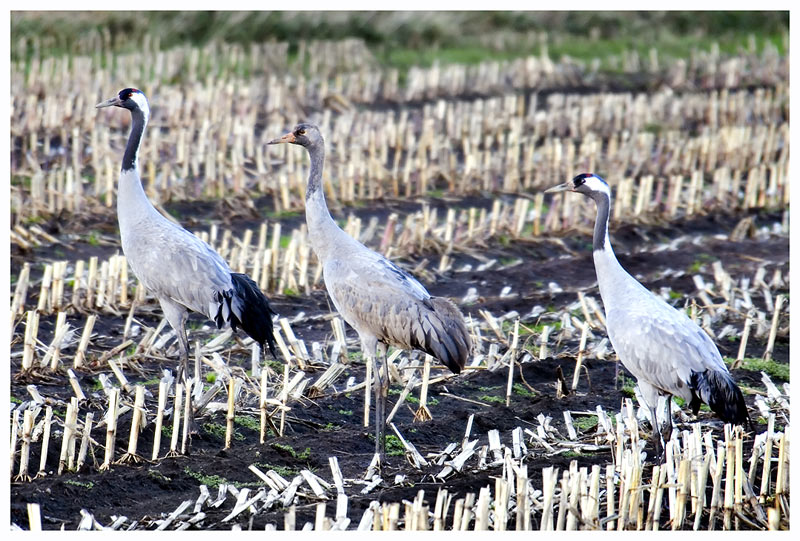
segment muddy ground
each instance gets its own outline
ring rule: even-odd
[[[225,425],[224,413],[202,414],[200,434],[193,439],[191,454],[135,464],[116,464],[108,471],[99,473],[105,435],[97,430],[89,468],[56,476],[61,437],[51,442],[46,475],[29,482],[11,481],[11,522],[28,529],[26,503],[40,503],[44,529],[76,529],[85,508],[104,526],[123,514],[129,519],[121,526],[154,529],[155,521],[174,511],[183,500],[196,500],[202,482],[208,483],[213,500],[218,493],[213,480],[252,487],[263,486],[247,467],[254,463],[263,471],[273,468],[289,480],[304,468],[331,482],[328,457],[337,456],[349,498],[348,515],[353,529],[372,500],[395,502],[413,499],[421,489],[431,510],[440,486],[458,497],[478,491],[502,474],[502,466],[480,469],[474,457],[463,469],[442,481],[436,478],[441,464],[415,469],[390,445],[382,484],[363,496],[361,480],[373,454],[372,428],[363,428],[363,391],[335,394],[329,389],[325,396],[292,404],[284,437],[272,435],[261,445],[257,427],[240,419],[258,419],[257,409],[246,407],[237,412],[236,433],[231,450],[223,450],[225,436],[212,428]],[[510,446],[514,427],[535,428],[538,414],[552,416],[552,424],[566,440],[562,411],[591,412],[599,405],[613,414],[627,395],[623,387],[627,373],[611,358],[585,360],[591,385],[582,377],[578,392],[557,399],[555,384],[558,367],[571,382],[579,334],[550,346],[550,356],[540,362],[527,355],[514,373],[515,390],[508,408],[504,403],[507,369],[467,371],[430,387],[429,399],[432,421],[414,422],[414,404],[403,405],[393,422],[424,456],[442,451],[450,442],[461,444],[469,415],[475,414],[471,435],[485,445],[489,429],[498,429],[503,443]],[[789,236],[772,231],[783,219],[782,212],[742,214],[715,213],[671,223],[627,225],[612,230],[612,240],[622,265],[653,291],[666,287],[681,295],[673,302],[681,307],[696,290],[691,274],[698,273],[713,284],[712,262],[718,259],[733,277],[752,276],[760,265],[766,265],[768,278],[778,268],[789,281]],[[469,287],[477,288],[478,300],[460,306],[463,312],[480,321],[479,308],[498,316],[514,310],[523,316],[523,324],[532,328],[541,321],[524,318],[537,305],[559,312],[575,301],[580,290],[599,300],[588,231],[574,231],[560,238],[529,241],[495,239],[479,252],[481,257],[497,259],[499,263],[486,271],[475,270],[482,261],[467,253],[455,254],[454,271],[443,275],[431,270],[420,277],[432,294],[462,300]],[[40,275],[43,262],[116,253],[116,220],[111,212],[90,219],[65,216],[42,225],[65,243],[41,247],[24,254],[14,245],[11,255],[12,276],[17,276],[23,261],[32,261],[32,279]],[[331,311],[322,284],[307,296],[271,296],[275,309],[290,320],[303,311],[307,318],[292,327],[300,340],[327,342],[331,337],[329,320],[314,317]],[[21,342],[25,324],[17,324],[12,344],[11,399],[30,400],[25,385],[33,383],[63,416],[64,401],[73,395],[65,373],[19,376]],[[573,459],[581,466],[611,463],[610,450],[576,453],[560,447],[552,454],[528,441],[529,454],[526,461],[534,486],[540,486],[542,467],[568,468]],[[236,499],[232,495],[218,508],[205,507],[206,518],[193,527],[207,529],[228,529],[235,523],[243,528],[263,529],[269,523],[283,529],[285,509],[279,507],[251,516],[245,512],[229,523],[220,522],[231,510]],[[166,206],[177,215],[204,216],[194,221],[182,220],[191,230],[204,229],[209,221],[227,222],[237,231],[261,222],[254,217],[224,217],[218,206]],[[100,316],[89,360],[120,343],[125,317]],[[98,374],[109,369],[92,363],[77,374],[84,390],[94,390],[81,414],[91,409],[99,420],[107,403],[96,383]],[[420,202],[385,201],[370,208],[339,209],[340,217],[351,211],[365,218],[394,211],[402,215],[419,209]],[[732,373],[744,388],[753,419],[758,419],[751,394],[763,389],[759,372],[740,369]],[[175,369],[175,362],[146,361],[127,375],[132,383],[155,380],[164,368]],[[316,500],[302,497],[296,508],[296,527],[315,520]],[[743,218],[753,217],[756,234],[735,242],[726,237]],[[364,380],[364,364],[356,354],[352,363],[334,386],[342,390],[347,377]],[[789,339],[787,331],[779,333],[774,355],[779,363],[789,363]],[[439,254],[419,253],[399,261],[406,269],[414,269],[425,257],[432,261],[427,270],[435,268]],[[143,325],[157,326],[161,315],[154,303],[136,312]],[[119,456],[127,447],[130,413],[120,419],[116,443]],[[216,335],[200,318],[192,317],[189,340]],[[249,350],[232,345],[228,363],[249,369]],[[140,453],[150,456],[154,425],[151,421],[140,437]],[[766,346],[766,336],[748,342],[747,357],[760,357]],[[702,425],[721,435],[721,424],[709,413],[700,411]],[[717,342],[723,355],[736,357],[739,339]],[[48,344],[55,318],[42,318],[39,337]],[[740,331],[744,319],[733,314],[716,326],[731,323]],[[284,231],[298,225],[302,215],[284,218]],[[40,444],[33,444],[32,471],[38,468]],[[395,405],[400,388],[392,386],[387,412]],[[589,426],[578,438],[590,442],[596,429]],[[491,205],[491,199],[471,199],[462,205]],[[314,380],[326,367],[317,365],[307,372]],[[31,287],[27,302],[34,303],[39,287]],[[333,515],[336,494],[332,491],[327,514]],[[108,244],[87,241],[92,231]],[[499,297],[504,286],[511,286],[511,296]],[[176,359],[173,343],[163,355]],[[753,302],[763,310],[763,299],[754,297]],[[642,423],[642,436],[648,436],[649,425]],[[157,382],[146,385],[156,395]],[[779,327],[788,328],[788,315]],[[767,428],[756,421],[755,431]],[[348,326],[348,338],[357,337]],[[397,473],[406,476],[396,484]],[[495,340],[486,330],[483,337]]]

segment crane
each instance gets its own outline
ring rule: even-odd
[[[258,343],[263,357],[266,345],[275,357],[272,317],[275,313],[255,282],[245,274],[232,272],[227,263],[206,243],[185,229],[167,219],[155,209],[146,196],[139,173],[138,158],[142,137],[150,115],[148,101],[143,92],[134,88],[125,88],[113,97],[96,105],[96,109],[114,106],[129,110],[131,117],[131,130],[123,156],[117,195],[117,214],[123,252],[134,273],[146,289],[156,296],[167,320],[176,333],[180,350],[180,366],[178,380],[187,381],[189,351],[185,325],[190,311],[205,315],[220,328],[228,324],[236,331],[239,327]],[[190,406],[189,428],[194,431],[193,411]]]
[[[568,191],[576,192],[592,199],[596,204],[597,212],[593,235],[593,257],[600,293],[605,309],[608,336],[621,362],[636,378],[643,398],[650,412],[653,429],[652,441],[657,455],[661,455],[663,450],[661,439],[665,442],[669,441],[672,429],[671,414],[671,395],[684,398],[696,415],[702,402],[706,403],[724,422],[743,425],[750,422],[743,394],[730,374],[716,346],[707,333],[685,315],[648,290],[624,269],[617,260],[609,239],[608,228],[611,203],[611,191],[607,183],[597,175],[584,173],[576,176],[570,181],[546,190],[550,193]],[[667,396],[667,423],[660,431],[656,411],[659,396]]]
[[[462,315],[454,303],[446,298],[431,296],[421,283],[383,256],[371,250],[342,230],[331,217],[325,200],[322,182],[325,151],[323,136],[314,124],[300,123],[290,132],[268,143],[295,143],[305,148],[310,156],[310,167],[305,198],[305,210],[310,244],[322,265],[325,285],[336,309],[359,336],[364,356],[374,367],[375,422],[376,454],[382,461],[385,450],[385,406],[389,383],[386,351],[388,346],[409,350],[416,349],[432,355],[457,375],[462,370],[471,351],[472,342]]]

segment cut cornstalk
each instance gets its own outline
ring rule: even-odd
[[[233,435],[235,415],[234,413],[235,401],[236,378],[231,378],[229,382],[228,391],[227,414],[226,418],[227,424],[226,423],[225,449],[230,449]]]
[[[52,421],[53,411],[51,406],[47,406],[45,416],[43,432],[43,436],[40,459],[39,470],[36,476],[42,476],[46,474],[46,464],[50,438],[51,434]]]
[[[778,324],[780,317],[780,313],[782,309],[785,298],[784,294],[779,294],[776,298],[772,322],[770,329],[767,347],[763,356],[765,360],[769,361],[771,359],[777,332]]]
[[[130,461],[139,462],[143,459],[137,454],[138,442],[138,437],[143,420],[144,414],[144,391],[145,389],[143,385],[137,385],[136,387],[131,426],[130,431],[128,448],[126,454],[121,457],[120,462]]]
[[[12,302],[11,309],[12,318],[18,314],[20,315],[24,313],[25,302],[26,300],[30,274],[30,262],[25,262],[16,283],[14,295]]]
[[[33,428],[33,413],[31,409],[26,409],[23,414],[23,422],[21,438],[20,460],[18,473],[14,480],[21,481],[30,481],[31,477],[28,473],[30,454],[31,437]]]
[[[106,436],[104,461],[100,468],[102,470],[106,470],[110,468],[113,458],[115,447],[115,442],[120,391],[118,388],[113,388],[109,395],[109,405],[106,418]]]
[[[158,402],[152,452],[151,456],[151,460],[154,461],[158,458],[162,431],[164,412],[166,406],[167,396],[167,383],[163,380],[159,382],[159,387]]]
[[[76,471],[79,471],[85,462],[91,437],[91,432],[94,414],[92,412],[88,412],[85,419],[82,435],[81,443],[76,464]]]
[[[175,386],[175,393],[173,411],[173,427],[171,436],[170,449],[168,456],[178,456],[178,439],[180,434],[181,418],[183,410],[182,405],[183,391],[184,387],[182,383],[177,383]]]
[[[35,347],[39,324],[39,311],[32,310],[27,313],[26,327],[24,339],[22,366],[22,370],[26,371],[30,370],[33,364],[33,360],[35,355]]]
[[[747,314],[743,330],[739,348],[735,362],[732,364],[731,369],[736,369],[740,367],[744,359],[745,355],[746,347],[748,340],[753,319],[753,313],[751,309]]]
[[[427,421],[432,419],[432,415],[427,406],[427,401],[428,389],[430,378],[430,370],[432,358],[431,356],[426,354],[423,369],[423,376],[420,394],[420,404],[414,416],[414,420],[419,421]]]
[[[186,398],[184,402],[184,408],[183,417],[184,421],[182,429],[181,450],[181,454],[186,454],[187,445],[189,436],[190,424],[190,420],[193,419],[192,404],[192,392],[193,386],[196,382],[195,378],[186,379],[186,385],[185,390]]]
[[[96,314],[90,314],[87,318],[79,344],[74,357],[73,364],[73,368],[79,368],[83,366],[86,356],[86,352],[96,320]]]
[[[586,321],[582,326],[582,328],[579,349],[577,357],[575,370],[574,372],[571,390],[574,391],[577,389],[580,373],[585,352],[588,335],[589,325]]]

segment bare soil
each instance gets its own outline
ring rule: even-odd
[[[257,429],[238,423],[232,449],[224,450],[224,436],[211,428],[225,425],[223,412],[199,416],[200,434],[192,440],[191,455],[132,464],[115,464],[109,471],[99,472],[104,434],[94,433],[93,464],[78,473],[56,474],[61,437],[50,443],[48,474],[29,482],[11,481],[11,522],[27,529],[26,503],[35,502],[41,506],[44,529],[76,529],[85,508],[104,526],[122,514],[142,528],[155,529],[154,521],[169,514],[183,501],[199,497],[200,474],[250,486],[261,486],[247,466],[255,464],[262,470],[282,468],[288,478],[306,468],[331,481],[328,457],[337,456],[345,481],[352,529],[372,500],[395,502],[413,499],[421,489],[432,509],[438,487],[444,487],[458,498],[494,482],[502,467],[479,469],[475,460],[442,482],[434,477],[443,466],[414,469],[403,456],[390,452],[382,473],[383,483],[363,496],[361,480],[373,454],[372,428],[363,428],[363,392],[328,394],[293,405],[284,437],[271,436],[261,446]],[[585,359],[589,380],[583,377],[577,392],[557,399],[555,383],[558,367],[571,382],[577,348],[577,336],[549,349],[551,356],[541,361],[526,357],[516,368],[513,380],[531,393],[514,392],[509,408],[504,403],[507,369],[468,371],[431,387],[429,397],[432,421],[414,422],[414,404],[403,405],[394,421],[399,431],[423,454],[441,452],[449,442],[461,443],[469,415],[475,414],[471,436],[486,445],[488,431],[496,428],[507,445],[514,427],[535,428],[537,415],[552,416],[552,423],[566,439],[562,411],[591,412],[599,405],[614,413],[626,396],[621,383],[627,372],[613,360]],[[431,293],[460,300],[471,286],[477,289],[479,300],[460,308],[476,320],[482,308],[497,316],[516,310],[528,327],[539,321],[523,319],[535,305],[560,311],[575,301],[580,290],[599,299],[587,231],[571,232],[558,239],[516,240],[499,237],[480,250],[479,257],[502,261],[487,271],[474,270],[483,262],[470,253],[455,253],[454,273],[426,272],[423,280]],[[701,262],[698,272],[713,283],[711,261],[718,259],[734,278],[753,275],[758,266],[766,264],[769,277],[776,268],[789,275],[789,241],[786,235],[764,234],[733,242],[726,237],[738,222],[749,215],[716,213],[671,223],[626,225],[612,231],[612,240],[622,265],[653,291],[667,286],[680,295],[679,304],[696,291],[689,268]],[[12,275],[17,276],[24,260],[32,262],[32,279],[37,279],[44,261],[85,258],[91,254],[107,257],[120,249],[116,241],[116,223],[112,212],[88,217],[63,216],[42,225],[64,242],[24,253],[12,246]],[[11,396],[22,401],[30,399],[25,386],[33,382],[58,412],[73,394],[65,372],[20,376],[20,357],[11,358]],[[526,458],[533,484],[540,487],[542,467],[568,468],[573,459],[581,466],[611,463],[611,451],[547,453],[540,447]],[[275,309],[284,317],[324,315],[331,309],[322,284],[308,296],[271,296]],[[202,220],[181,219],[189,229],[202,229],[208,221],[227,222],[237,231],[260,223],[261,217],[224,216],[218,205],[167,206],[180,215],[202,216]],[[120,343],[125,316],[102,315],[98,320],[90,361]],[[340,209],[336,214],[355,213],[364,218],[417,210],[420,202],[384,201],[370,208]],[[285,510],[279,507],[268,513],[242,514],[232,521],[245,528],[260,529],[271,523],[282,529]],[[293,329],[307,343],[330,340],[330,322],[313,316]],[[207,516],[196,528],[229,529],[233,524],[220,522],[231,510],[236,499],[231,496],[218,508],[204,507]],[[175,362],[149,362],[127,375],[133,384],[158,378],[164,368],[175,370]],[[91,365],[77,374],[84,391],[96,389],[97,374],[110,371],[107,366]],[[302,498],[296,509],[298,526],[314,521],[316,500]],[[94,391],[80,411],[95,411],[95,419],[101,419],[107,403],[101,391]],[[735,369],[732,374],[743,387],[761,389],[760,373]],[[782,222],[782,213],[750,213],[757,229]],[[343,389],[346,378],[364,379],[364,363],[357,357],[336,385]],[[789,363],[789,333],[779,335],[774,354],[778,362]],[[127,447],[130,415],[121,417],[116,439],[119,454]],[[150,326],[158,324],[160,313],[154,304],[137,312],[137,319]],[[249,369],[249,350],[234,347],[227,363]],[[419,253],[399,261],[407,269],[415,268],[424,258],[438,262],[439,254]],[[154,427],[152,421],[140,436],[140,453],[149,456]],[[750,339],[746,356],[759,358],[766,347],[765,339]],[[47,344],[56,317],[41,318],[40,337]],[[721,424],[712,414],[700,411],[699,421],[721,434]],[[736,356],[739,339],[718,343],[723,356]],[[202,318],[193,317],[189,338],[215,334],[200,327]],[[24,323],[16,328],[11,350],[20,349]],[[300,215],[282,219],[284,230],[294,227],[304,218]],[[478,197],[455,204],[490,206],[491,200]],[[40,443],[32,445],[32,470],[38,467]],[[745,395],[754,420],[758,417],[751,394]],[[86,241],[92,230],[109,244]],[[236,415],[257,418],[257,410],[245,408]],[[387,411],[393,407],[399,388],[392,387]],[[314,379],[326,367],[314,367],[308,374]],[[34,302],[39,288],[30,287],[29,302]],[[504,286],[511,286],[511,296],[499,296]],[[655,250],[672,241],[675,249]],[[589,440],[596,429],[589,428],[583,436]],[[729,321],[741,330],[742,318]],[[400,483],[394,483],[396,474],[406,475]],[[665,275],[666,270],[680,270],[684,273]],[[432,205],[454,204],[431,199]],[[147,386],[155,396],[158,384]],[[468,263],[473,270],[458,272]],[[756,432],[766,427],[754,422]],[[644,423],[643,436],[650,430]]]

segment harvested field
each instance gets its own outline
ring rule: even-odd
[[[699,50],[691,59],[630,55],[597,63],[537,56],[399,69],[383,66],[363,41],[355,39],[291,46],[280,42],[163,48],[152,35],[137,54],[119,52],[101,35],[88,34],[73,56],[38,56],[42,43],[28,40],[25,59],[12,62],[10,352],[11,528],[151,530],[198,529],[789,529],[789,56],[770,44],[731,55]],[[375,469],[373,427],[365,425],[365,367],[357,336],[333,311],[303,217],[307,160],[297,147],[265,144],[299,121],[317,122],[328,144],[324,190],[333,215],[346,231],[415,275],[433,295],[450,297],[465,315],[476,346],[464,372],[456,377],[418,352],[391,351],[387,464]],[[121,252],[115,210],[115,185],[130,118],[118,111],[98,115],[93,105],[118,91],[120,83],[146,92],[153,112],[140,157],[146,192],[158,209],[212,245],[235,271],[252,275],[278,312],[279,358],[260,362],[253,340],[193,315],[187,326],[197,377],[192,385],[201,433],[188,441],[184,430],[185,390],[175,382],[179,346],[155,299],[139,285]],[[745,430],[724,426],[706,407],[695,417],[686,405],[673,407],[675,428],[663,466],[653,457],[648,416],[636,400],[635,384],[608,342],[590,247],[595,205],[571,194],[545,195],[543,190],[584,171],[600,173],[615,191],[610,237],[622,265],[645,286],[694,319],[714,340],[744,393],[753,424]]]

